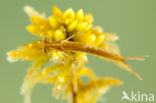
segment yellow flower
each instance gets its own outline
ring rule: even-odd
[[[55,41],[60,41],[65,40],[73,36],[69,41],[75,41],[80,42],[105,49],[112,52],[119,53],[118,48],[114,47],[112,43],[113,41],[117,40],[117,36],[112,34],[103,32],[101,28],[99,27],[92,28],[92,26],[93,18],[91,14],[86,14],[85,16],[82,9],[81,9],[76,13],[74,13],[74,12],[71,8],[66,10],[65,12],[61,12],[58,8],[54,6],[52,9],[54,14],[47,19],[46,18],[42,13],[42,15],[38,15],[40,14],[30,7],[26,6],[28,7],[25,7],[25,11],[27,12],[30,17],[32,24],[28,26],[27,25],[27,30],[33,34],[39,36],[43,37],[44,40],[46,38],[48,42]],[[50,49],[48,46],[44,48],[45,51],[46,49],[46,53],[43,53],[43,47],[42,43],[43,44],[41,40],[39,40],[29,44],[25,44],[23,47],[20,47],[16,50],[8,53],[8,55],[12,57],[12,60],[19,58],[26,60],[32,60],[40,58],[45,58],[49,60],[53,60],[55,62],[65,62],[70,61],[68,60],[72,58],[74,59],[80,63],[81,62],[82,64],[87,62],[87,58],[85,53],[79,52],[75,52],[59,51],[55,49]],[[109,45],[106,44],[110,43],[109,44]]]
[[[22,94],[25,95],[25,103],[30,103],[30,96],[32,88],[38,83],[51,83],[55,85],[53,89],[53,96],[58,97],[62,93],[64,98],[68,98],[69,102],[78,103],[95,103],[98,97],[105,92],[110,86],[115,85],[120,85],[121,83],[118,79],[105,78],[100,78],[95,75],[90,69],[83,65],[88,62],[86,52],[74,51],[61,51],[56,48],[51,48],[51,42],[64,41],[70,41],[83,43],[87,45],[98,47],[113,53],[119,54],[119,49],[115,46],[113,42],[118,39],[116,35],[104,32],[100,27],[92,27],[93,18],[91,14],[84,14],[82,8],[76,13],[70,8],[64,12],[60,11],[57,7],[53,6],[52,11],[53,15],[47,18],[46,18],[44,14],[40,14],[30,7],[28,5],[25,10],[29,16],[32,23],[25,28],[31,33],[42,38],[41,40],[34,41],[30,43],[23,46],[19,47],[15,50],[8,52],[9,60],[12,61],[19,60],[17,59],[32,61],[32,66],[28,70],[24,82],[22,86]],[[81,79],[80,76],[88,76],[90,79],[87,84],[84,84]],[[53,66],[45,67],[43,69],[43,65],[52,61],[57,64]]]
[[[25,95],[25,103],[30,103],[30,95],[33,88],[37,83],[47,83],[54,84],[55,86],[53,89],[53,97],[54,95],[57,99],[60,95],[61,94],[63,94],[63,98],[70,100],[68,101],[73,101],[70,103],[95,103],[99,96],[105,93],[111,86],[116,85],[121,85],[121,81],[120,81],[116,79],[105,77],[101,78],[97,77],[91,69],[86,67],[78,68],[76,69],[68,65],[58,64],[56,65],[43,68],[37,68],[31,67],[31,70],[34,69],[33,72],[29,72],[26,77],[23,84],[21,93]],[[89,78],[89,80],[87,84],[84,84],[82,80],[81,79],[82,76],[88,76]],[[75,97],[73,97],[73,94],[75,94]]]

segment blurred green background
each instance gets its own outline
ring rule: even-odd
[[[128,93],[132,92],[130,91],[145,93],[152,93],[156,95],[156,65],[155,67],[156,59],[156,39],[156,0],[0,0],[0,49],[0,103],[23,103],[23,98],[20,94],[20,88],[24,77],[26,73],[26,69],[30,66],[29,62],[19,62],[11,64],[6,60],[6,52],[11,50],[32,40],[38,39],[25,30],[26,25],[30,24],[29,20],[26,14],[24,13],[23,8],[26,4],[32,6],[37,10],[41,12],[45,12],[47,16],[51,15],[51,7],[55,5],[59,7],[63,11],[71,7],[76,11],[81,8],[87,13],[92,13],[94,16],[94,25],[99,25],[103,27],[106,32],[117,33],[120,38],[117,42],[120,48],[122,55],[127,56],[150,56],[144,61],[128,61],[139,74],[143,77],[143,81],[138,80],[135,76],[128,72],[121,69],[112,63],[107,63],[100,59],[89,55],[89,61],[88,66],[93,68],[97,75],[102,76],[106,76],[118,78],[124,82],[123,86],[111,88],[109,92],[102,96],[100,100],[96,103],[104,103],[104,101],[107,103],[121,103],[122,91],[124,90]],[[52,86],[50,85],[39,84],[33,91],[32,98],[32,103],[67,103],[67,101],[62,100],[58,99],[58,100],[51,96],[51,92]],[[126,103],[126,101],[123,102]]]

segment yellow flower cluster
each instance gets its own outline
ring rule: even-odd
[[[25,103],[30,103],[30,96],[32,88],[38,83],[51,83],[55,85],[53,89],[53,93],[55,97],[59,97],[60,93],[62,93],[64,98],[68,99],[70,103],[95,103],[97,99],[101,94],[105,93],[108,88],[113,85],[119,85],[122,83],[118,80],[106,77],[102,78],[98,77],[88,68],[83,65],[88,62],[86,54],[87,53],[75,51],[61,51],[55,48],[50,48],[49,43],[56,41],[63,41],[65,40],[75,42],[79,42],[84,43],[91,46],[95,46],[106,50],[113,53],[119,54],[119,49],[112,43],[119,38],[115,35],[108,33],[104,32],[100,27],[92,27],[93,18],[91,14],[84,15],[82,8],[76,14],[72,9],[68,9],[64,12],[60,11],[55,5],[52,9],[53,13],[54,14],[47,19],[44,14],[41,15],[32,8],[27,6],[25,10],[31,18],[32,24],[27,26],[27,30],[33,34],[41,37],[44,39],[35,41],[20,47],[17,49],[12,51],[8,53],[9,60],[13,61],[19,59],[33,61],[32,65],[29,69],[24,81],[22,88],[22,92],[25,96]],[[90,78],[87,84],[84,84],[80,77],[82,76],[87,76]],[[52,61],[57,64],[53,66],[45,67],[43,69],[43,65],[47,63]]]
[[[48,38],[51,41],[60,41],[65,40],[72,36],[75,36],[69,40],[71,41],[76,41],[88,44],[93,46],[97,46],[104,49],[115,53],[119,53],[119,51],[117,47],[112,43],[110,42],[116,40],[119,38],[115,35],[111,35],[113,34],[103,32],[101,28],[99,27],[92,28],[92,24],[93,18],[91,14],[84,15],[84,14],[81,8],[76,14],[72,9],[67,9],[64,13],[60,11],[55,5],[52,9],[54,14],[47,19],[43,16],[39,16],[39,14],[40,13],[35,13],[37,12],[32,13],[32,9],[27,7],[27,11],[31,17],[30,18],[32,22],[32,24],[28,26],[27,25],[27,30],[33,34],[40,36],[44,38]],[[41,41],[37,41],[29,44],[27,44],[23,47],[19,47],[23,49],[18,49],[16,53],[16,51],[9,53],[10,56],[15,59],[17,58],[21,58],[25,60],[34,59],[37,57],[43,58],[47,58],[47,54],[46,56],[41,50]],[[85,63],[87,62],[87,58],[85,54],[86,53],[74,52],[76,53],[70,52],[64,52],[56,50],[56,49],[51,50],[50,51],[48,47],[47,53],[50,58],[48,59],[52,60],[51,59],[55,62],[65,62],[69,59],[73,58],[80,63]],[[37,16],[31,14],[37,14],[38,14]],[[31,51],[29,55],[29,50],[33,50]],[[34,55],[39,55],[37,56]]]

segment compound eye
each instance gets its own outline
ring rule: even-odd
[[[45,54],[47,54],[47,52],[50,46],[50,42],[49,38],[45,38],[47,37],[43,38],[42,43],[42,49]]]

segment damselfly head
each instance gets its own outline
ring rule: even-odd
[[[47,53],[50,49],[50,46],[51,42],[49,38],[43,38],[41,46],[44,53],[47,54]]]

